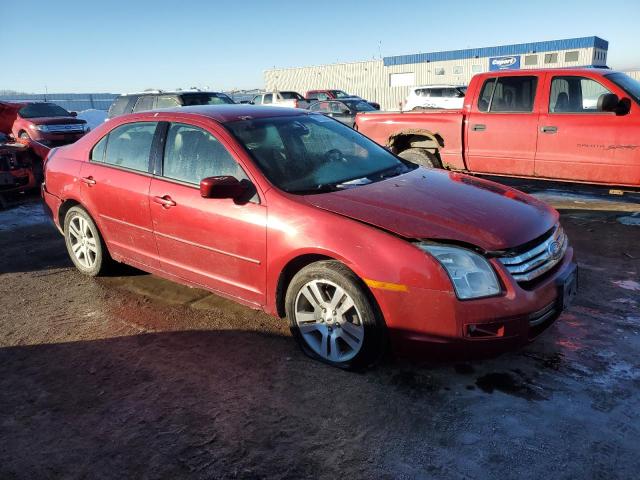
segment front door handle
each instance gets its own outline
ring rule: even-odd
[[[547,133],[552,134],[557,132],[558,128],[555,126],[545,126],[541,127],[541,133]]]
[[[168,195],[162,196],[164,197],[156,196],[154,198],[154,202],[160,204],[164,208],[170,208],[174,206],[176,206],[176,202],[172,200],[170,196]]]
[[[486,129],[486,125],[482,124],[476,124],[472,126],[473,131],[485,131]]]
[[[83,182],[88,185],[91,186],[95,185],[97,183],[93,178],[92,176],[88,176],[90,177],[85,177],[81,178],[82,182]]]

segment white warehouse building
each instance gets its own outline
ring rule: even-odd
[[[608,42],[600,37],[594,36],[568,39],[449,51],[393,56],[375,60],[304,67],[273,69],[264,72],[266,91],[285,90],[294,90],[304,95],[307,91],[317,89],[339,89],[381,104],[382,109],[396,110],[409,93],[409,87],[424,85],[441,84],[466,85],[474,74],[493,70],[595,66],[606,66]]]

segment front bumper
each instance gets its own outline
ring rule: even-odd
[[[71,133],[48,133],[35,130],[30,130],[29,133],[31,139],[50,147],[55,147],[67,145],[73,143],[81,138],[85,135],[85,132]]]
[[[505,289],[504,295],[482,299],[462,301],[456,298],[453,292],[449,292],[412,288],[405,292],[375,292],[387,324],[393,348],[397,353],[426,352],[434,345],[457,346],[466,351],[493,349],[497,351],[523,345],[533,340],[551,325],[567,306],[563,297],[575,292],[565,292],[566,279],[577,273],[573,249],[569,247],[560,263],[531,289],[526,289],[515,283],[506,270],[497,265],[496,269]]]

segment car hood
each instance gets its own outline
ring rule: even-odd
[[[423,168],[419,168],[406,174],[371,184],[331,193],[305,196],[305,201],[317,207],[375,226],[406,238],[446,240],[473,245],[488,251],[502,250],[522,245],[535,239],[551,229],[558,220],[558,213],[546,204],[514,189],[463,174]]]
[[[83,124],[87,122],[85,120],[74,117],[68,116],[70,117],[46,117],[26,118],[25,120],[35,125],[53,125],[76,124]]]

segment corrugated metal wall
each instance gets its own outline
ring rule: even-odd
[[[0,101],[47,101],[57,104],[70,111],[81,111],[90,109],[107,110],[117,95],[109,93],[61,93],[55,94],[28,94],[6,95],[0,95]]]
[[[266,90],[294,90],[304,95],[308,90],[328,88],[337,88],[373,101],[380,103],[383,109],[396,110],[409,92],[410,86],[390,86],[390,76],[395,73],[414,73],[415,85],[447,84],[466,85],[474,74],[489,71],[489,57],[450,60],[385,66],[383,60],[282,69],[276,69],[264,71]],[[572,50],[563,50],[535,53],[520,56],[522,69],[550,67],[554,68],[598,64],[605,64],[606,59],[596,59],[594,48],[578,49],[578,61],[565,62],[565,53]],[[544,64],[545,54],[557,53],[557,62],[552,64]],[[537,65],[525,65],[525,57],[529,55],[537,56]]]

